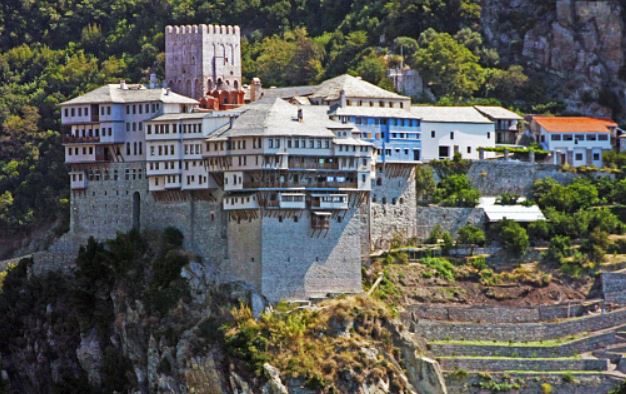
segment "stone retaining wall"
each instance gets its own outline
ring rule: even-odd
[[[459,228],[469,224],[474,224],[478,226],[483,227],[486,221],[484,210],[481,208],[462,208],[440,207],[417,207],[416,212],[416,233],[417,237],[423,239],[428,238],[435,226],[439,225],[442,229],[456,235]]]
[[[611,332],[585,338],[577,340],[557,346],[526,346],[472,345],[444,344],[429,344],[430,351],[437,356],[476,356],[517,357],[531,358],[544,357],[567,357],[603,348],[607,346],[621,342],[621,339]]]
[[[536,394],[545,392],[545,383],[550,387],[552,394],[596,394],[607,393],[612,389],[616,388],[623,383],[623,379],[619,377],[607,374],[599,373],[592,373],[578,374],[574,373],[575,381],[567,381],[563,378],[563,374],[548,373],[544,374],[538,372],[530,374],[510,373],[506,372],[508,382],[513,379],[518,379],[522,382],[519,390],[515,390],[515,394]],[[475,373],[470,373],[468,377],[458,378],[453,374],[446,374],[446,384],[449,393],[458,394],[475,394],[482,391],[478,388],[480,383],[485,381],[485,377]],[[493,372],[487,380],[502,381],[502,376],[504,373]]]
[[[552,323],[501,323],[495,324],[461,323],[442,322],[429,320],[413,320],[405,321],[412,331],[428,340],[446,340],[450,339],[465,340],[524,341],[535,341],[552,339],[585,332],[592,332],[620,325],[626,324],[626,309],[621,309],[613,312],[571,319],[565,321]]]
[[[438,359],[439,363],[444,370],[449,371],[456,369],[461,369],[471,371],[606,371],[608,368],[608,360],[602,359],[517,359],[459,358],[452,358],[448,359]]]
[[[565,318],[582,316],[599,304],[599,301],[587,305],[573,304],[544,305],[532,308],[482,307],[472,307],[452,305],[439,305],[417,304],[408,306],[404,314],[404,318],[409,318],[413,320],[423,319],[430,320],[439,320],[463,322],[480,322],[499,323],[532,322],[548,321]]]
[[[490,160],[473,161],[468,172],[468,176],[473,186],[479,189],[482,195],[499,195],[505,192],[527,195],[531,190],[533,184],[537,179],[552,178],[562,183],[570,183],[578,175],[571,173],[561,172],[559,166],[550,164],[536,164],[510,161],[510,162]]]

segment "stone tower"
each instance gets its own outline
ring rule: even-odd
[[[165,79],[167,84],[174,92],[197,99],[201,98],[216,91],[233,92],[241,90],[240,30],[238,26],[210,25],[200,24],[202,25],[167,26],[165,32]]]

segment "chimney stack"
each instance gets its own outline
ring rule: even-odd
[[[169,95],[170,91],[170,88],[169,87],[165,89],[165,95]]]
[[[127,85],[125,81],[126,80],[120,80],[120,89],[126,90],[127,89],[128,89]]]
[[[303,112],[302,108],[298,108],[297,116],[298,118],[298,120],[301,124],[303,121]]]
[[[157,82],[157,77],[155,73],[151,73],[149,79],[150,77],[149,82],[150,80],[149,85],[150,89],[155,89],[157,86],[158,80]]]

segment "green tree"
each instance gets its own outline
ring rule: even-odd
[[[482,229],[475,225],[471,224],[468,224],[458,229],[457,242],[461,244],[483,246],[486,241],[486,237],[485,233]]]
[[[433,31],[425,31],[420,37],[420,46],[415,55],[415,63],[426,84],[430,87],[437,96],[449,96],[457,98],[469,98],[480,89],[485,80],[485,72],[478,62],[479,58],[468,49],[457,41],[449,33],[440,33]]]
[[[495,232],[496,236],[501,243],[505,250],[514,255],[520,256],[524,254],[529,246],[529,238],[526,230],[520,225],[518,223],[508,219],[505,219],[498,222],[495,227]]]
[[[393,86],[387,76],[387,65],[384,58],[371,51],[370,53],[361,58],[354,68],[350,69],[348,72],[353,75],[362,77],[365,80],[374,84],[381,86],[386,89],[393,90]]]
[[[480,197],[480,192],[471,186],[469,179],[466,174],[453,174],[446,177],[438,184],[434,194],[434,200],[444,206],[465,207],[475,207]]]
[[[549,246],[543,256],[543,259],[549,262],[556,263],[560,265],[562,264],[565,258],[571,256],[571,247],[570,238],[566,236],[558,235],[550,240]]]

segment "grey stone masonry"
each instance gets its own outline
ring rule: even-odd
[[[444,230],[456,235],[459,228],[467,224],[473,224],[483,227],[486,221],[484,210],[480,208],[461,208],[439,207],[416,207],[416,225],[417,223],[416,233],[417,237],[423,239],[428,238],[433,229],[438,225]]]
[[[343,213],[335,215],[331,220],[329,230],[312,231],[310,221],[310,214],[306,212],[296,221],[292,218],[282,217],[282,223],[279,217],[263,217],[261,230],[262,244],[261,292],[271,300],[277,300],[281,298],[295,298],[324,297],[330,293],[358,293],[362,291],[361,282],[361,229],[363,225],[358,208],[352,208]]]
[[[622,377],[600,372],[593,373],[588,371],[583,374],[572,373],[576,377],[573,381],[564,377],[573,375],[566,371],[562,373],[544,373],[537,371],[532,373],[498,372],[490,372],[489,377],[476,373],[469,372],[469,376],[458,378],[453,372],[446,375],[446,384],[450,393],[459,394],[489,393],[489,390],[479,390],[479,384],[486,381],[496,382],[516,380],[521,382],[521,387],[508,393],[523,394],[532,394],[545,393],[548,386],[551,394],[604,394],[620,386],[624,382]]]
[[[618,272],[606,272],[601,274],[602,291],[605,301],[620,304],[626,304],[626,273]]]
[[[491,358],[440,358],[438,361],[444,370],[449,371],[456,369],[461,369],[471,371],[607,371],[609,362],[605,359],[518,359],[511,358],[509,359]]]
[[[580,316],[592,310],[599,305],[600,301],[584,303],[584,305],[575,303],[567,304],[547,305],[543,305],[535,307],[507,307],[495,306],[497,307],[483,306],[471,307],[463,305],[442,305],[416,304],[408,306],[402,316],[416,320],[420,319],[433,320],[443,320],[461,322],[509,323],[522,322],[532,322],[547,321]]]
[[[384,165],[377,165],[376,178],[371,192],[370,215],[370,234],[371,246],[374,250],[388,247],[392,238],[397,237],[406,240],[417,236],[416,197],[416,188],[414,164],[386,164]]]
[[[567,357],[604,348],[610,345],[616,344],[622,341],[614,332],[609,332],[580,339],[554,346],[527,346],[485,345],[476,345],[470,344],[466,345],[454,344],[430,343],[428,346],[432,353],[439,357],[444,356],[473,356],[496,357],[519,357],[523,358],[552,357]]]
[[[626,309],[621,309],[612,312],[564,320],[560,322],[546,323],[505,323],[493,324],[440,322],[436,321],[420,320],[415,321],[411,320],[404,322],[411,327],[412,331],[428,340],[484,340],[525,342],[526,341],[537,341],[558,338],[585,332],[591,332],[626,324]]]
[[[513,161],[491,160],[473,161],[467,174],[472,184],[480,190],[481,194],[490,196],[499,195],[505,192],[514,193],[525,195],[529,193],[534,182],[539,179],[549,178],[553,178],[559,182],[568,183],[572,181],[576,176],[576,174],[560,171],[560,166],[549,164],[537,164]]]

